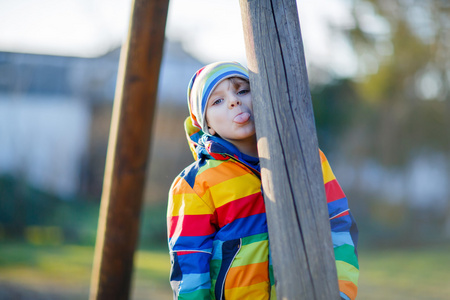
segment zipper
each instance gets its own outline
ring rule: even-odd
[[[236,257],[240,251],[242,243],[242,238],[240,238],[239,241],[238,250],[233,257],[233,258],[230,264],[229,265],[227,270],[225,274],[221,289],[221,295],[219,300],[223,300],[224,298],[224,289],[225,283],[227,276],[228,273]]]

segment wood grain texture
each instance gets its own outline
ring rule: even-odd
[[[168,7],[169,0],[150,1],[146,0],[134,0],[132,7],[128,39],[122,48],[114,103],[103,188],[91,285],[90,299],[129,299],[134,254],[139,234],[140,214],[150,146],[153,118],[154,113]]]
[[[339,291],[324,188],[314,118],[297,9],[296,0],[277,1],[273,0],[240,0],[252,92],[258,140],[258,149],[261,160],[263,186],[266,204],[271,245],[275,274],[277,281],[277,295],[282,299],[339,299]]]

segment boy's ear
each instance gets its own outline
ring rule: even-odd
[[[216,134],[215,130],[208,126],[208,130],[210,135],[214,136]]]

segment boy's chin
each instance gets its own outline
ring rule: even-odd
[[[243,134],[239,135],[233,137],[232,140],[237,141],[243,141],[256,140],[256,134],[255,132],[251,132],[247,134]]]

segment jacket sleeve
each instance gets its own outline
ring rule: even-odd
[[[358,230],[355,221],[350,212],[347,199],[335,177],[325,155],[320,151],[321,162],[329,214],[331,229],[331,233],[334,250],[341,299],[352,300],[356,299],[359,273],[359,267],[357,253]]]
[[[211,285],[210,272],[210,264],[212,249],[212,242],[215,234],[214,217],[214,210],[198,196],[187,182],[182,177],[177,177],[173,184],[169,193],[169,200],[167,216],[168,238],[168,243],[170,252],[171,262],[170,282],[173,290],[174,299],[210,299],[210,289]]]

